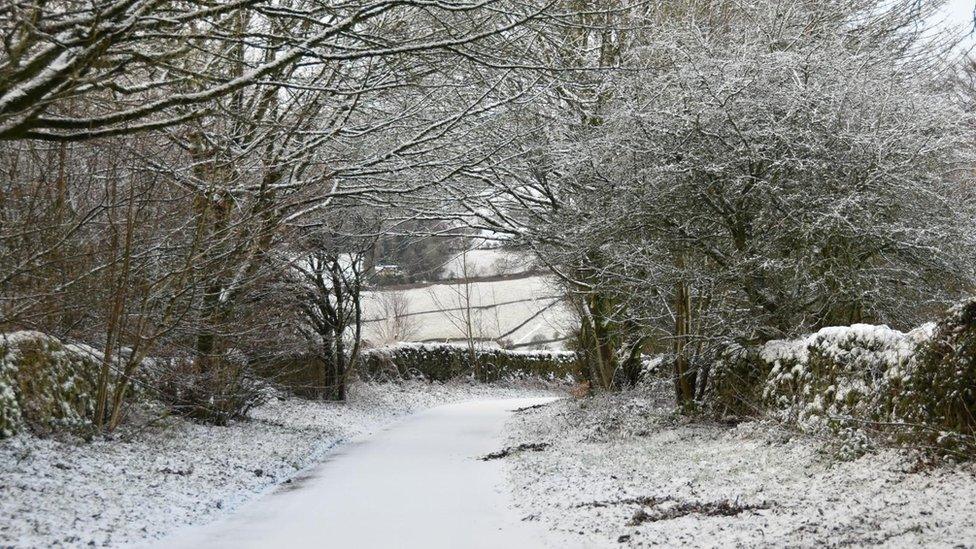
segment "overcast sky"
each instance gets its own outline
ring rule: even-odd
[[[970,51],[973,46],[976,45],[976,33],[973,32],[974,25],[973,16],[974,8],[976,8],[976,0],[949,0],[947,4],[943,9],[942,24],[951,25],[963,30],[968,31],[968,36],[960,46],[960,52]]]
[[[974,5],[976,5],[976,0],[950,0],[948,4],[945,8],[951,19],[955,21],[972,26],[973,22],[973,17]]]
[[[947,4],[943,9],[945,15],[946,23],[960,25],[964,25],[970,30],[972,30],[973,24],[973,18],[974,6],[976,6],[976,0],[949,0]]]

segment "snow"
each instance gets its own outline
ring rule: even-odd
[[[275,486],[287,481],[347,442],[374,433],[402,416],[440,404],[473,399],[542,396],[550,393],[522,388],[459,383],[435,384],[408,382],[400,384],[353,384],[348,404],[315,402],[291,398],[277,398],[252,412],[252,419],[222,427],[197,424],[174,418],[126,433],[117,440],[99,440],[89,443],[72,440],[43,439],[23,434],[0,443],[0,547],[111,546],[141,542],[164,535],[186,525],[211,521]]]
[[[360,443],[347,447],[300,478],[222,520],[201,528],[193,528],[158,543],[165,548],[225,547],[229,548],[268,547],[386,547],[435,549],[511,547],[515,548],[572,547],[563,540],[549,536],[539,524],[523,521],[510,509],[502,462],[477,459],[501,447],[501,428],[514,409],[549,402],[552,398],[517,399],[478,401],[450,404],[422,412]]]
[[[548,340],[567,337],[576,323],[568,306],[562,302],[562,293],[556,288],[552,279],[544,276],[528,276],[514,279],[473,282],[469,284],[445,283],[400,290],[407,305],[405,320],[410,326],[406,341],[439,341],[465,339],[466,327],[465,311],[469,304],[472,309],[472,330],[476,338],[505,339],[515,344],[529,344],[534,338]],[[366,340],[380,344],[393,343],[384,339],[384,328],[390,313],[384,309],[382,294],[391,290],[364,292],[363,307],[365,320],[363,334]]]
[[[672,414],[666,386],[584,400],[562,401],[520,414],[510,422],[509,444],[544,441],[553,445],[543,452],[523,452],[511,458],[510,480],[522,514],[559,531],[573,533],[590,547],[650,546],[687,547],[782,546],[801,547],[882,545],[900,547],[935,546],[970,546],[976,537],[976,470],[971,466],[944,467],[912,473],[917,464],[901,453],[885,450],[842,463],[823,454],[820,441],[764,423],[746,423],[733,427],[685,420]],[[735,516],[709,516],[695,512],[674,518],[628,525],[642,506],[636,503],[610,503],[600,507],[586,504],[641,497],[674,498],[658,507],[643,507],[650,514],[684,503],[711,503],[725,501],[768,508],[745,511]]]
[[[525,254],[497,249],[472,249],[458,254],[450,259],[441,269],[442,276],[448,279],[470,278],[520,274],[530,272],[534,267],[534,258]]]
[[[407,342],[391,345],[378,347],[365,350],[364,353],[368,353],[385,354],[389,355],[394,353],[399,349],[410,349],[418,351],[436,352],[445,348],[466,351],[468,350],[467,345],[462,344],[442,343]],[[517,350],[504,350],[505,353],[529,357],[548,359],[568,359],[576,356],[575,351],[564,351],[537,349],[533,350]],[[659,363],[663,358],[654,363]]]
[[[862,453],[871,442],[871,434],[863,422],[904,423],[903,410],[912,405],[904,388],[916,366],[914,359],[920,347],[932,337],[936,325],[929,323],[906,333],[881,325],[859,324],[823,328],[817,332],[798,339],[770,341],[760,349],[760,358],[772,366],[763,386],[763,398],[772,408],[770,416],[790,423],[810,434],[832,436],[837,434],[838,454],[852,456]]]

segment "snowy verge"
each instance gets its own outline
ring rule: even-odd
[[[157,538],[187,525],[207,522],[280,483],[287,481],[344,442],[369,435],[405,415],[441,404],[473,399],[548,396],[552,393],[536,389],[462,383],[407,382],[395,384],[354,384],[346,404],[316,402],[292,398],[276,398],[253,412],[251,419],[220,427],[197,424],[175,418],[136,434],[127,440],[85,442],[20,435],[0,443],[0,547],[117,546]]]
[[[915,471],[914,463],[902,454],[889,450],[840,463],[820,452],[821,442],[762,423],[746,423],[735,426],[695,423],[671,415],[666,390],[644,390],[583,400],[564,400],[515,415],[508,424],[508,444],[549,443],[544,451],[522,452],[507,458],[514,497],[525,520],[538,520],[551,529],[576,535],[586,546],[605,547],[665,545],[697,547],[770,546],[810,547],[855,545],[974,547],[976,527],[976,469],[971,465]]]

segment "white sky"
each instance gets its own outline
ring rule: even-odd
[[[976,0],[949,0],[942,10],[943,24],[953,26],[964,31],[968,31],[969,35],[964,42],[970,45],[976,43],[976,33],[974,33],[974,8],[976,8]]]
[[[963,24],[969,27],[973,27],[973,12],[976,5],[976,0],[949,0],[944,10],[947,15],[947,20],[951,21],[958,24]]]

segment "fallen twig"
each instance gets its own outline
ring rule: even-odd
[[[547,443],[524,443],[514,447],[507,447],[502,450],[492,453],[480,458],[482,461],[486,461],[503,458],[513,454],[525,451],[541,451],[547,448],[551,444]]]

